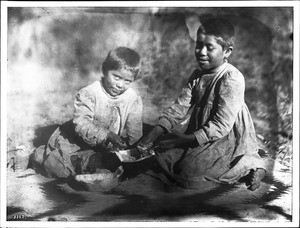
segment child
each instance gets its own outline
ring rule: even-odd
[[[141,139],[138,146],[143,149],[150,148],[159,136],[166,132],[170,133],[167,140],[157,140],[160,148],[164,150],[169,149],[166,153],[157,154],[158,161],[167,173],[181,185],[186,188],[197,188],[208,180],[214,180],[218,182],[234,183],[247,174],[251,176],[249,186],[250,191],[259,188],[261,179],[265,176],[265,163],[258,154],[258,149],[254,127],[249,111],[244,101],[245,84],[243,74],[226,61],[233,51],[234,27],[224,19],[215,18],[206,20],[199,28],[197,32],[197,41],[195,51],[195,55],[201,69],[195,70],[178,98],[172,106],[165,110],[159,119],[158,125],[147,135]],[[179,126],[188,113],[191,113],[188,125],[185,134],[173,131]]]
[[[121,165],[120,161],[114,153],[109,153],[109,148],[125,148],[135,143],[142,135],[142,112],[143,108],[141,98],[129,87],[132,82],[136,80],[140,67],[140,56],[135,51],[125,47],[118,47],[109,52],[102,66],[103,75],[100,80],[94,82],[79,91],[74,102],[74,118],[58,127],[50,138],[43,152],[39,147],[33,156],[33,160],[43,165],[47,175],[51,177],[62,178],[74,177],[76,174],[89,173],[94,173],[97,168],[108,169],[113,172]]]

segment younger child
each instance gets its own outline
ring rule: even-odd
[[[102,66],[103,76],[98,80],[82,89],[77,93],[74,103],[74,118],[58,127],[52,135],[41,154],[39,147],[33,156],[33,160],[43,165],[47,175],[51,177],[62,178],[66,178],[85,173],[94,173],[97,168],[109,169],[112,172],[116,170],[121,163],[115,154],[108,151],[109,148],[125,148],[135,143],[142,135],[142,99],[129,86],[136,79],[140,69],[140,57],[138,53],[133,50],[126,47],[118,47],[109,52]]]
[[[178,98],[172,106],[165,110],[159,119],[158,125],[147,135],[140,140],[139,147],[143,149],[150,148],[159,136],[166,132],[170,133],[167,140],[157,140],[160,148],[164,150],[169,149],[166,153],[158,154],[157,159],[166,172],[181,185],[186,188],[199,188],[208,180],[214,180],[218,182],[235,183],[242,177],[250,173],[251,179],[249,189],[254,190],[259,188],[261,179],[265,176],[265,163],[259,155],[254,126],[248,108],[244,101],[245,83],[242,73],[226,61],[233,50],[234,28],[229,22],[223,19],[214,18],[206,20],[199,28],[197,32],[197,41],[195,51],[195,55],[201,70],[195,70]],[[188,114],[191,113],[188,125],[185,134],[173,131]]]

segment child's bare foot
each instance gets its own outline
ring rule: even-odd
[[[251,189],[249,190],[254,191],[260,187],[261,181],[265,176],[266,171],[263,169],[259,168],[255,171],[254,171],[251,177],[250,185],[248,189]]]

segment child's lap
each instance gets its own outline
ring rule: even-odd
[[[232,159],[234,151],[234,147],[232,147],[232,143],[226,137],[224,138],[203,146],[199,146],[194,148],[177,148],[171,149],[160,154],[170,169],[170,171],[176,174],[186,178],[205,175],[209,173],[211,175],[215,178],[219,177],[230,168],[231,159]]]

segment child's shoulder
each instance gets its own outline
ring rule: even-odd
[[[220,81],[223,81],[226,85],[226,83],[231,84],[233,83],[238,85],[238,84],[242,86],[243,84],[244,86],[245,80],[243,74],[234,66],[233,65],[228,63],[224,72],[223,76],[222,76]]]
[[[227,63],[226,66],[227,70],[225,71],[236,74],[241,74],[239,75],[243,76],[241,72],[233,65],[231,63]]]
[[[244,78],[243,74],[239,71],[236,67],[229,63],[227,63],[226,69],[224,73],[224,76],[227,77],[235,79],[238,79],[243,80]]]
[[[122,95],[126,98],[134,100],[132,99],[139,99],[141,98],[139,94],[132,88],[128,88]]]
[[[93,82],[85,87],[86,88],[94,89],[98,89],[102,87],[101,86],[100,80],[97,80]]]
[[[99,90],[100,88],[101,90],[101,85],[100,81],[96,80],[98,81],[95,81],[92,83],[84,87],[79,90],[79,93],[85,92],[86,93],[90,93],[90,94],[95,92]]]

